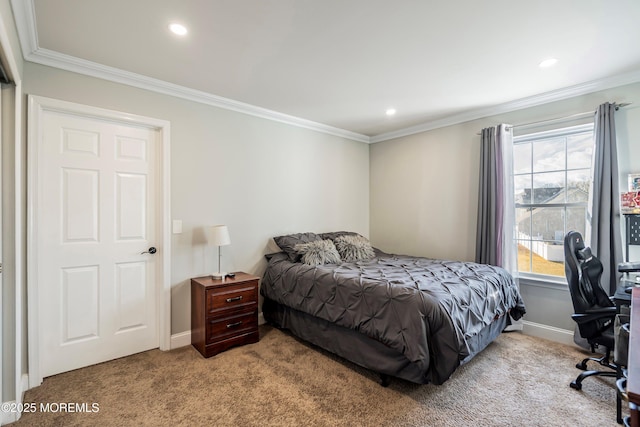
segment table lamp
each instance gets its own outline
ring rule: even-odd
[[[218,271],[212,274],[213,278],[217,279],[221,279],[225,277],[225,273],[221,272],[221,246],[230,245],[230,238],[228,228],[226,225],[215,225],[210,228],[209,238],[209,242],[213,245],[218,246]]]

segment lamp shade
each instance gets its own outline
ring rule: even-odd
[[[223,246],[231,244],[228,228],[226,225],[215,225],[210,228],[209,237],[209,243],[216,246]]]

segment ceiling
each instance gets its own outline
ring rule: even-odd
[[[163,92],[369,142],[547,102],[640,80],[640,0],[541,0],[525,2],[509,0],[478,1],[474,0],[431,1],[421,0],[140,0],[11,0],[25,59]],[[167,30],[170,22],[179,22],[188,28],[187,36],[178,37]],[[554,67],[540,68],[537,64],[550,56],[559,59]],[[389,107],[398,111],[392,118],[384,115]]]

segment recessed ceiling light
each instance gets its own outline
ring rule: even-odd
[[[544,68],[550,67],[556,64],[559,61],[555,58],[549,58],[540,62],[539,67]]]
[[[396,109],[394,108],[390,108],[386,110],[385,114],[388,116],[392,116],[396,114]]]
[[[180,24],[176,23],[173,23],[169,25],[169,29],[174,33],[178,35],[182,36],[187,34],[187,28],[184,26]]]

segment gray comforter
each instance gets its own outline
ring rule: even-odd
[[[279,303],[344,327],[356,330],[404,354],[408,360],[421,366],[426,372],[434,368],[440,358],[454,363],[441,363],[445,372],[439,372],[438,377],[448,378],[455,367],[474,356],[476,349],[470,344],[484,328],[498,318],[510,314],[515,321],[525,313],[524,304],[510,274],[502,268],[469,262],[449,261],[386,254],[376,251],[377,257],[367,261],[316,266],[290,261],[284,253],[272,255],[262,281],[261,291],[264,296]]]

